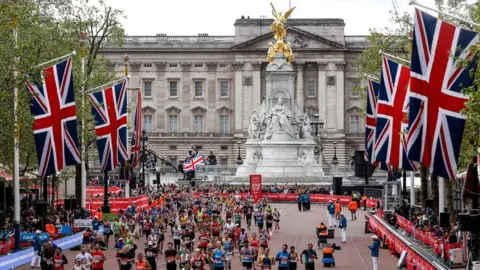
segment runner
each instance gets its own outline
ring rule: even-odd
[[[262,256],[261,255],[258,261],[258,266],[260,266],[262,270],[271,270],[273,265],[275,264],[275,261],[273,257],[269,255],[269,249],[267,248],[265,249],[264,250]]]
[[[291,259],[290,253],[287,251],[288,247],[288,245],[284,244],[281,251],[279,251],[275,257],[275,261],[279,262],[278,269],[279,270],[289,270],[289,263]]]
[[[191,260],[191,265],[193,270],[204,270],[206,265],[204,256],[200,249],[196,249],[195,252],[195,253]]]
[[[309,243],[307,249],[304,250],[301,255],[300,262],[303,264],[305,261],[305,269],[308,270],[315,270],[315,263],[314,265],[315,260],[318,260],[318,257],[315,251],[314,249],[313,251],[313,244],[311,243]]]
[[[249,244],[248,240],[245,240],[244,243],[244,247],[241,248],[239,253],[239,257],[242,263],[243,269],[244,270],[251,270],[253,266],[254,252],[249,246]]]
[[[222,246],[221,242],[217,242],[217,247],[213,250],[211,260],[213,263],[213,270],[225,270],[225,260],[226,260],[225,256],[225,252],[222,248]]]
[[[152,270],[156,270],[157,269],[156,264],[156,258],[158,257],[158,253],[159,253],[156,247],[154,247],[152,242],[148,242],[147,245],[147,247],[145,249],[145,253],[146,259],[150,266]]]
[[[165,262],[166,270],[176,270],[177,267],[176,260],[178,260],[178,255],[177,251],[173,248],[173,243],[169,242],[167,245],[167,249],[165,252]]]

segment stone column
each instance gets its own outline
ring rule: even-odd
[[[296,64],[297,70],[296,97],[297,102],[302,109],[304,109],[304,88],[303,71],[305,62],[301,61],[297,61]]]
[[[253,86],[252,101],[253,109],[258,109],[260,106],[262,101],[261,84],[261,69],[262,63],[260,62],[255,62],[250,65],[252,65],[253,75]]]
[[[168,98],[167,91],[166,87],[167,87],[165,79],[165,72],[166,62],[155,62],[157,77],[158,82],[156,84],[158,87],[158,91],[155,91],[156,99],[156,108],[164,108],[166,103],[165,102]],[[154,119],[157,125],[153,125],[154,129],[155,127],[154,132],[164,131],[165,127],[165,111],[162,109],[156,109]]]
[[[344,120],[345,116],[344,101],[345,97],[344,96],[344,74],[345,62],[337,62],[336,64],[335,62],[336,69],[337,87],[336,92],[337,96],[336,101],[337,101],[336,108],[336,113],[337,117],[336,122],[336,129],[339,130],[345,130]]]
[[[242,116],[243,112],[242,108],[243,84],[243,71],[244,63],[242,62],[234,62],[233,65],[235,72],[235,111],[234,132],[236,136],[242,134],[243,134],[242,127]]]
[[[411,172],[410,177],[410,205],[415,205],[416,201],[415,186],[415,177],[414,172]]]
[[[180,123],[179,132],[190,132],[190,109],[192,97],[191,88],[192,82],[190,76],[190,70],[192,63],[190,62],[181,62],[182,72],[182,79],[181,77],[182,85],[181,89],[182,93],[182,100],[181,98],[182,106],[182,110],[180,119]]]
[[[215,132],[216,126],[216,110],[215,112],[216,106],[217,94],[216,90],[218,85],[216,73],[218,64],[217,62],[210,62],[206,64],[208,72],[207,75],[206,91],[208,91],[206,99],[207,112],[204,115],[204,132]]]
[[[326,86],[326,73],[327,63],[325,62],[317,62],[318,76],[318,86],[317,84],[318,91],[317,96],[318,102],[319,118],[323,120],[325,124],[325,128],[327,125],[327,118],[326,101],[327,97]]]

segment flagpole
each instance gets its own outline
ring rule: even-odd
[[[107,86],[110,86],[115,83],[118,82],[129,79],[129,77],[123,77],[121,78],[107,83],[90,89],[85,92],[88,93],[92,93],[101,91],[105,90],[103,88]]]
[[[84,109],[85,105],[85,86],[86,82],[85,69],[85,54],[86,32],[80,32],[81,59],[82,84],[81,85],[81,145],[81,203],[81,207],[85,209],[86,203],[86,185],[87,181],[86,180],[87,176],[85,159],[86,159],[85,123]]]
[[[76,51],[73,51],[72,53],[58,57],[54,59],[44,62],[33,67],[36,68],[41,67],[49,64],[52,63],[56,62],[63,59],[68,58],[72,56],[74,56],[76,55]]]
[[[409,5],[413,5],[419,7],[435,12],[436,12],[445,16],[447,16],[456,19],[465,23],[473,25],[477,27],[480,27],[480,24],[475,23],[475,22],[463,19],[458,16],[441,11],[437,9],[426,6],[422,4],[417,3],[415,0],[410,0]]]
[[[18,119],[18,89],[16,85],[13,90],[14,94],[13,102],[14,116],[15,135],[14,142],[14,173],[13,178],[14,188],[14,222],[15,244],[15,250],[20,250],[20,187],[19,164],[19,146],[20,142],[19,137],[20,133]],[[12,19],[12,23],[15,53],[14,58],[14,65],[13,80],[15,84],[18,76],[18,70],[17,72],[16,67],[18,60],[17,54],[18,44],[18,17],[14,16]]]
[[[126,198],[130,198],[130,182],[127,176],[125,175],[127,175],[126,171],[128,170],[128,167],[122,166],[123,171],[124,169],[125,185],[125,196]],[[127,55],[126,54],[123,58],[125,66],[124,75],[127,79],[129,75],[128,63],[129,65],[129,56]],[[127,145],[127,149],[131,149],[128,146],[129,142],[128,133],[127,131],[127,142],[126,140]],[[127,89],[129,89],[129,81],[128,79],[127,85]],[[130,165],[128,161],[125,161],[124,164]],[[128,113],[127,115],[127,122],[128,120]],[[128,101],[128,96],[127,98],[127,103]]]
[[[410,64],[411,63],[410,61],[393,55],[388,53],[386,53],[381,50],[380,49],[379,54],[380,54],[388,58],[399,61]]]

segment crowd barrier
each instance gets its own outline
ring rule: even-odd
[[[335,202],[338,199],[341,204],[346,205],[352,200],[352,196],[343,196],[324,194],[310,194],[311,202],[316,203],[326,203],[331,200]],[[262,198],[266,198],[272,202],[296,202],[298,195],[293,193],[262,193]],[[373,199],[367,199],[367,207],[374,208],[376,205],[377,200]],[[231,193],[217,193],[218,197],[219,196],[227,197],[235,194]],[[250,193],[238,193],[243,200]],[[206,195],[203,193],[198,192],[194,193],[194,196]],[[363,201],[360,202],[361,206],[363,206]]]
[[[433,233],[429,232],[425,232],[421,230],[417,230],[412,222],[401,216],[397,214],[395,214],[399,227],[407,232],[412,235],[426,245],[430,246],[436,254],[446,258],[450,260],[450,250],[457,248],[462,248],[462,243],[447,243],[447,242],[437,238]]]
[[[89,186],[88,188],[87,186],[86,192],[87,196],[92,197],[102,196],[103,198],[104,192],[104,187],[102,186]],[[115,186],[109,186],[108,189],[109,192],[113,193],[117,193],[124,190],[123,189],[123,188]]]
[[[109,198],[109,204],[111,208],[111,213],[118,213],[119,210],[124,210],[129,206],[135,203],[137,207],[141,208],[142,207],[148,207],[149,199],[148,195],[139,196],[128,198]],[[96,211],[103,206],[103,198],[91,198],[86,201],[86,210],[92,211]],[[56,204],[63,204],[63,199],[58,199],[60,200],[56,200]]]
[[[34,253],[33,247],[31,247],[26,249],[0,257],[0,269],[12,269],[18,267],[31,261],[32,257],[33,257]],[[79,245],[82,243],[83,237],[83,232],[82,232],[66,237],[59,239],[53,241],[56,245],[65,250]]]
[[[399,238],[392,233],[382,224],[372,217],[369,218],[368,224],[371,230],[381,239],[385,239],[387,245],[398,254],[401,254],[404,250],[407,251],[407,255],[406,260],[407,270],[414,270],[412,269],[421,270],[435,270],[436,268],[427,260],[418,254],[408,246]]]

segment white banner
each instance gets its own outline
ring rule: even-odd
[[[92,219],[74,219],[74,224],[73,226],[77,228],[92,228]]]

